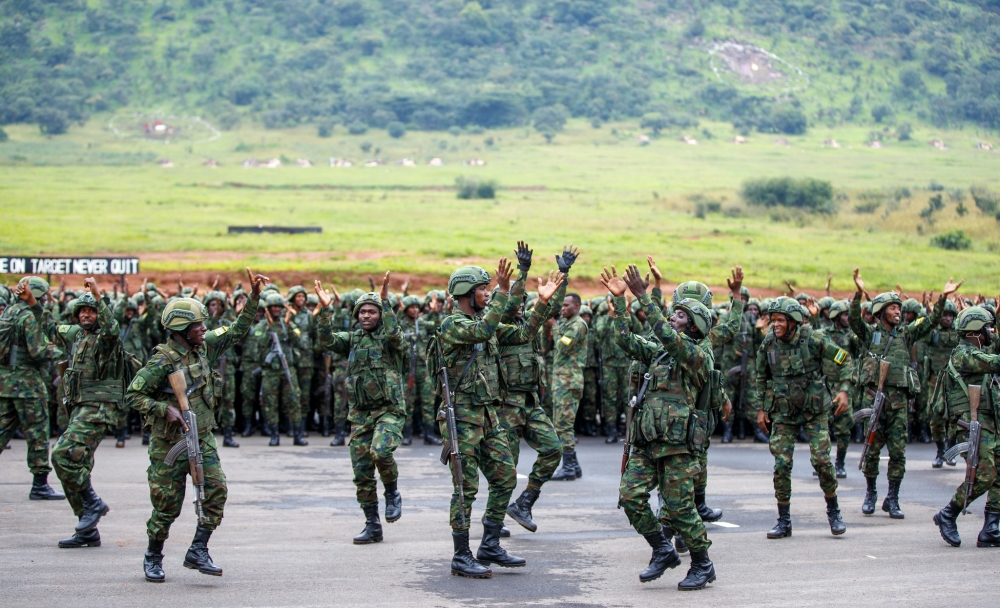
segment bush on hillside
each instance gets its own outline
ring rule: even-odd
[[[956,230],[940,234],[932,237],[930,245],[947,250],[966,250],[972,247],[972,239],[966,235],[963,230]]]
[[[784,177],[749,180],[744,183],[740,194],[747,204],[756,206],[793,208],[812,213],[834,213],[836,210],[833,199],[833,188],[829,181],[807,178],[799,179]]]

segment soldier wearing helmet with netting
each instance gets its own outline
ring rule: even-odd
[[[198,523],[193,541],[185,556],[184,566],[208,575],[221,576],[223,571],[213,563],[207,545],[213,532],[221,522],[228,492],[213,432],[217,410],[221,405],[222,380],[216,369],[219,358],[250,330],[258,305],[261,290],[268,279],[260,274],[255,275],[246,268],[252,288],[250,296],[235,322],[209,331],[205,324],[210,314],[201,302],[192,298],[176,298],[165,306],[161,315],[161,324],[168,334],[167,341],[155,347],[148,361],[136,374],[124,396],[130,406],[144,416],[146,426],[152,430],[148,452],[150,461],[147,473],[153,510],[147,523],[148,544],[143,563],[145,579],[151,582],[165,581],[162,550],[172,524],[180,514],[190,467],[186,450],[169,466],[165,461],[167,454],[180,438],[186,426],[167,376],[173,373],[183,372],[188,390],[188,403],[198,422],[199,445],[203,456],[204,498],[202,504],[205,520]]]
[[[333,376],[333,392],[331,400],[332,404],[334,429],[334,439],[330,441],[331,446],[346,446],[346,436],[350,433],[350,424],[348,420],[349,409],[347,379],[348,362],[346,357],[334,352],[331,356],[331,372]],[[331,324],[335,331],[346,332],[355,331],[361,328],[357,320],[352,314],[357,300],[365,293],[359,289],[354,289],[341,297],[339,307],[334,304],[331,317]]]
[[[847,409],[839,413],[835,408],[829,408],[829,427],[832,431],[837,446],[834,466],[837,479],[846,478],[846,453],[849,446],[851,432],[854,426],[852,405],[856,391],[853,381],[854,372],[861,356],[861,345],[850,327],[849,316],[849,304],[845,301],[836,301],[828,310],[829,325],[819,332],[849,354],[851,358],[852,380]],[[833,395],[835,390],[840,384],[841,366],[833,361],[824,359],[822,366],[822,371],[825,378],[828,395]],[[818,476],[819,472],[814,470],[814,476]]]
[[[971,489],[965,482],[960,485],[947,506],[934,516],[942,537],[949,544],[956,547],[962,543],[957,527],[957,519],[963,508],[985,494],[984,525],[977,539],[977,548],[1000,548],[1000,479],[997,469],[1000,458],[1000,443],[998,439],[1000,415],[1000,355],[993,354],[997,339],[993,331],[994,317],[985,307],[973,306],[960,311],[954,324],[961,337],[939,379],[932,405],[938,416],[947,420],[950,435],[955,442],[969,441],[968,424],[977,419],[981,428],[978,455],[979,459]],[[981,396],[977,411],[972,413],[969,390],[974,385],[979,385]]]
[[[301,424],[303,436],[306,431],[306,424],[314,421],[314,413],[317,409],[312,390],[315,365],[314,350],[314,344],[316,340],[316,330],[314,317],[307,306],[308,295],[304,287],[299,284],[290,288],[287,294],[288,309],[292,312],[288,323],[298,329],[297,342],[292,344],[296,351],[296,377],[299,387]]]
[[[387,296],[390,273],[386,271],[380,293],[370,292],[356,298],[352,312],[360,328],[354,331],[339,331],[334,328],[330,302],[337,303],[338,295],[335,289],[332,298],[316,280],[315,287],[322,310],[319,317],[317,335],[322,347],[348,358],[346,383],[349,408],[348,419],[352,426],[348,444],[353,469],[357,500],[366,517],[364,531],[353,539],[354,544],[368,544],[382,542],[383,536],[378,509],[376,470],[383,483],[386,521],[392,523],[401,517],[402,500],[398,487],[398,469],[393,453],[400,444],[406,413],[403,373],[404,358],[408,353],[407,344]]]
[[[115,318],[119,325],[120,338],[124,351],[142,363],[147,360],[151,349],[149,334],[150,325],[158,320],[151,319],[145,311],[145,305],[136,297],[129,297],[126,292],[124,297],[116,302],[113,309]],[[129,435],[130,419],[141,428],[141,422],[137,413],[128,408],[121,408],[119,424],[115,431],[116,441],[116,447],[124,449],[126,439]]]
[[[716,578],[714,567],[707,553],[711,544],[694,501],[694,483],[700,468],[699,455],[710,432],[708,410],[716,403],[711,397],[712,378],[714,363],[710,349],[703,345],[712,326],[709,308],[697,299],[683,298],[673,302],[670,320],[664,318],[659,305],[646,293],[647,283],[633,264],[620,279],[614,267],[602,273],[601,282],[614,295],[614,310],[626,310],[624,295],[626,288],[632,292],[646,314],[655,338],[648,339],[634,332],[626,315],[615,315],[619,345],[645,367],[647,376],[645,398],[639,403],[629,431],[633,444],[620,485],[620,501],[632,526],[645,538],[653,550],[649,565],[639,576],[641,582],[653,581],[682,561],[670,541],[671,532],[678,534],[691,552],[691,566],[685,578],[677,585],[680,590],[702,589]],[[650,491],[657,487],[662,498],[658,518],[649,505]]]
[[[244,426],[241,432],[242,437],[251,436],[257,429],[253,412],[258,411],[259,423],[262,436],[270,436],[270,430],[267,426],[264,414],[260,409],[259,394],[260,376],[252,374],[257,366],[257,360],[258,340],[253,336],[253,332],[249,331],[243,338],[235,343],[239,353],[237,374],[239,389],[242,401],[241,410]],[[243,289],[237,289],[233,291],[234,313],[239,314],[248,302],[248,295]],[[260,323],[264,316],[264,307],[258,305],[253,321],[253,325]]]
[[[407,420],[403,428],[403,445],[411,445],[414,427],[418,427],[425,445],[442,445],[436,435],[436,425],[434,421],[436,415],[433,380],[426,372],[426,347],[430,338],[437,330],[434,322],[421,313],[422,303],[418,296],[409,295],[402,298],[399,319],[400,328],[408,344],[408,350],[404,365],[406,384]],[[433,296],[430,305],[434,306],[437,300]]]
[[[941,468],[944,463],[943,455],[947,448],[946,425],[947,421],[935,414],[930,406],[930,397],[935,391],[939,375],[946,367],[954,349],[960,343],[961,338],[955,326],[955,320],[959,310],[953,301],[947,300],[940,321],[932,330],[930,334],[921,339],[915,346],[920,379],[923,389],[917,397],[916,408],[923,424],[919,430],[921,442],[932,440],[936,447],[936,453],[932,463],[932,468]],[[954,461],[947,463],[953,465]]]
[[[862,408],[872,405],[879,383],[879,361],[890,362],[889,371],[884,390],[886,399],[880,420],[867,422],[877,424],[877,432],[861,467],[867,482],[867,489],[862,508],[864,514],[874,513],[877,496],[876,484],[879,471],[880,452],[885,445],[889,453],[888,474],[889,490],[881,508],[895,519],[903,519],[904,515],[899,506],[899,490],[905,471],[905,454],[908,419],[908,402],[922,389],[916,371],[910,366],[912,346],[919,340],[929,334],[940,321],[947,297],[956,291],[961,284],[947,283],[930,317],[918,319],[909,324],[903,323],[901,298],[894,291],[877,295],[872,301],[872,313],[876,324],[869,326],[862,318],[861,304],[865,285],[857,268],[853,274],[857,290],[851,305],[849,317],[852,329],[862,345],[862,353],[858,385],[863,387]]]
[[[235,424],[235,407],[236,385],[235,369],[239,366],[234,342],[232,347],[222,354],[219,358],[216,370],[223,379],[223,386],[220,397],[221,405],[216,414],[216,422],[223,432],[223,447],[239,448],[239,443],[233,439],[233,428]],[[226,293],[218,290],[213,290],[206,293],[202,301],[208,313],[208,317],[205,321],[206,328],[211,331],[230,324],[236,319],[229,305],[229,299]]]
[[[287,309],[285,299],[277,289],[262,295],[264,318],[252,328],[257,368],[251,373],[260,375],[260,386],[259,393],[260,407],[270,433],[269,446],[280,446],[279,404],[287,422],[289,434],[293,437],[293,446],[307,446],[302,422],[300,390],[297,373],[297,363],[300,351],[301,330],[291,322],[292,311]]]

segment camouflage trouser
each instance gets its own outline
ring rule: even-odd
[[[450,524],[454,531],[467,531],[471,523],[472,506],[475,501],[479,486],[479,470],[483,472],[489,487],[485,518],[492,523],[502,524],[511,495],[516,485],[516,471],[513,457],[508,441],[508,433],[498,425],[487,429],[467,422],[457,421],[459,449],[462,455],[462,462],[465,526],[462,526],[458,486],[451,466],[453,490],[450,506]],[[447,444],[450,440],[446,421],[438,421],[443,441]]]
[[[891,481],[901,481],[905,473],[905,452],[907,435],[908,413],[905,405],[909,395],[904,391],[893,388],[886,388],[886,395],[887,400],[872,443],[863,463],[862,472],[866,478],[877,478],[879,471],[880,454],[884,445],[888,448],[889,460],[887,477]],[[864,401],[865,407],[870,407],[873,401],[871,396],[866,395]],[[869,417],[868,424],[872,421]],[[901,407],[890,408],[900,405]]]
[[[732,421],[736,421],[742,418],[756,426],[757,420],[756,412],[757,408],[754,389],[756,378],[756,372],[751,359],[748,366],[747,385],[743,396],[745,403],[740,403],[741,384],[742,376],[738,374],[726,376],[727,382],[727,392],[733,405],[733,416]]]
[[[153,435],[148,450],[150,461],[147,473],[151,501],[153,510],[147,523],[147,534],[150,539],[162,541],[168,539],[170,526],[180,514],[184,501],[190,468],[186,450],[181,454],[172,466],[165,465],[164,459],[172,444]],[[204,492],[205,497],[202,503],[202,509],[206,519],[205,523],[198,525],[209,530],[215,530],[221,521],[228,494],[226,478],[221,465],[214,436],[210,433],[200,432],[200,445],[203,455]]]
[[[596,422],[597,410],[598,392],[599,388],[597,384],[597,368],[584,368],[584,384],[578,414],[584,421],[591,422]]]
[[[628,394],[628,385],[629,379],[628,366],[618,366],[605,363],[602,370],[602,422],[617,422],[619,414],[624,411]]]
[[[981,495],[987,494],[986,510],[994,512],[1000,512],[1000,478],[998,478],[997,464],[1000,459],[1000,443],[996,434],[984,428],[981,433],[979,452],[979,461],[972,492],[969,498],[970,504]],[[964,481],[958,488],[952,499],[953,504],[964,505],[966,488]],[[967,433],[962,432],[960,436],[953,438],[958,442],[967,440]],[[956,424],[953,428],[961,430]]]
[[[575,451],[576,440],[574,430],[576,414],[582,395],[583,390],[582,386],[575,386],[553,373],[552,408],[552,414],[551,418],[562,447],[562,452]]]
[[[552,477],[561,460],[561,444],[551,421],[536,402],[534,394],[526,392],[512,391],[508,395],[505,404],[497,409],[500,427],[507,431],[509,444],[515,466],[519,463],[520,438],[523,437],[528,445],[538,453],[528,480],[527,489],[538,489]]]
[[[793,455],[799,426],[803,428],[809,443],[811,464],[818,473],[821,488],[827,497],[835,496],[838,485],[830,455],[831,445],[828,429],[828,415],[824,413],[807,417],[801,414],[790,418],[776,417],[773,422],[769,445],[771,452],[775,459],[773,478],[775,497],[778,503],[785,504],[790,502],[792,487]]]
[[[839,415],[835,415],[835,404],[831,409],[829,416],[829,426],[832,431],[838,450],[847,450],[849,446],[851,431],[854,425],[852,408],[849,405],[845,412]]]
[[[347,422],[349,407],[346,396],[346,381],[332,385],[332,391],[331,401],[333,405],[333,417],[335,425],[339,425],[346,426]],[[335,378],[344,375],[344,362],[336,362],[331,368],[331,372]]]
[[[429,429],[433,432],[435,416],[436,416],[434,396],[433,391],[434,387],[432,378],[428,376],[424,362],[418,361],[415,371],[415,384],[413,389],[405,389],[408,395],[406,417],[407,422],[414,425],[418,420],[425,431]],[[408,381],[408,369],[407,374]]]
[[[242,400],[242,413],[245,421],[253,421],[253,415],[255,407],[259,406],[258,401],[259,393],[258,389],[259,377],[253,376],[252,370],[248,369],[242,372],[240,385],[240,389]]]
[[[236,395],[235,374],[231,368],[226,370],[224,377],[221,406],[216,410],[216,421],[218,426],[223,428],[235,426],[235,399]]]
[[[691,551],[705,551],[711,546],[705,527],[695,507],[693,480],[699,469],[697,458],[689,454],[675,454],[656,459],[643,449],[633,448],[620,485],[621,502],[631,525],[641,535],[654,534],[662,525],[682,537]],[[654,487],[658,488],[662,501],[658,517],[654,515],[649,504],[650,493]]]
[[[90,482],[90,477],[94,464],[94,453],[109,430],[113,429],[117,420],[118,403],[87,403],[75,407],[68,425],[63,434],[58,438],[51,455],[52,465],[62,485],[65,494],[75,515],[79,518],[83,512],[82,492]]]
[[[400,445],[404,416],[402,412],[380,410],[367,411],[351,411],[352,431],[348,444],[353,468],[357,499],[362,508],[369,506],[377,506],[378,502],[375,473],[377,469],[383,484],[394,482],[398,480],[398,468],[393,456],[394,450]]]
[[[312,382],[314,370],[310,359],[308,365],[296,367],[296,375],[297,383],[300,389],[299,393],[300,397],[300,418],[309,416],[312,412],[311,404],[312,400]]]
[[[282,408],[290,423],[298,423],[301,419],[299,386],[296,377],[296,370],[293,366],[288,369],[293,383],[290,387],[283,370],[264,370],[261,379],[261,409],[268,425],[273,428],[277,427],[279,421],[278,408],[278,402],[280,398]]]
[[[922,391],[918,397],[918,403],[924,415],[924,419],[929,425],[931,432],[932,438],[935,442],[944,440],[947,433],[946,424],[946,420],[936,415],[932,410],[929,403],[929,397],[933,392],[936,386],[937,374],[931,374],[925,383],[922,384]]]
[[[32,474],[48,474],[51,470],[49,463],[49,424],[48,405],[45,398],[35,398],[21,399],[2,397],[0,401],[0,454],[4,450],[15,430],[20,426],[27,445],[27,465]]]
[[[693,488],[696,493],[704,493],[707,487],[708,466],[707,465],[707,455],[711,440],[710,436],[707,436],[704,449],[698,452],[695,456],[700,468],[693,481]]]

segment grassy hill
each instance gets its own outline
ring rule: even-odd
[[[0,6],[0,124],[31,123],[54,135],[92,115],[127,107],[204,116],[226,131],[244,123],[261,123],[270,128],[307,124],[325,134],[377,129],[441,131],[457,127],[494,128],[535,123],[544,131],[564,115],[602,122],[641,118],[647,128],[694,128],[698,121],[730,122],[739,132],[796,132],[845,124],[865,128],[865,139],[903,139],[919,125],[1000,127],[1000,3],[996,0],[715,0],[480,0],[426,0],[5,0]]]

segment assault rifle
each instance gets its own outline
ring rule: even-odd
[[[670,353],[664,352],[650,365],[643,377],[643,381],[637,394],[631,398],[628,404],[626,412],[626,429],[620,475],[624,476],[630,455],[632,445],[635,439],[633,435],[633,422],[637,412],[642,406],[651,378],[651,371],[663,358]],[[620,494],[618,504],[618,508],[622,508],[622,500]]]
[[[202,506],[205,497],[204,488],[203,457],[199,442],[197,421],[195,412],[189,408],[188,396],[200,385],[197,383],[189,389],[182,369],[172,373],[168,377],[168,381],[180,407],[182,417],[187,430],[183,431],[183,438],[172,447],[167,454],[164,461],[168,466],[172,466],[181,453],[187,453],[191,479],[195,489],[195,498],[194,503],[199,525],[205,524],[205,518]]]
[[[453,393],[451,388],[446,364],[441,351],[440,341],[435,339],[435,344],[437,357],[441,364],[440,372],[443,391],[442,392],[443,403],[445,410],[448,433],[448,441],[444,443],[440,459],[443,465],[450,462],[459,496],[459,509],[463,530],[466,526],[464,495],[464,482],[462,466],[462,459],[457,434],[457,426],[453,402]]]
[[[943,457],[947,460],[952,459],[962,453],[966,453],[966,461],[965,492],[962,513],[968,514],[967,507],[971,496],[979,462],[979,447],[981,436],[981,425],[978,419],[978,410],[981,398],[982,385],[968,385],[968,393],[970,408],[970,422],[958,420],[958,425],[969,432],[969,440],[958,444],[948,450]]]
[[[324,382],[324,393],[323,397],[324,401],[323,405],[324,409],[325,415],[332,417],[333,413],[331,409],[332,391],[332,381],[331,370],[332,356],[330,352],[324,352],[323,357],[324,373],[325,371]]]
[[[290,372],[286,356],[281,347],[279,339],[276,332],[272,331],[270,333],[272,345],[272,349],[265,358],[265,363],[269,364],[276,355],[279,359],[284,373],[290,387],[294,385]]]
[[[863,409],[854,414],[853,420],[856,423],[866,418],[870,418],[865,434],[865,439],[858,467],[861,471],[866,456],[870,448],[874,441],[876,432],[878,431],[879,421],[884,409],[886,396],[884,390],[885,385],[891,365],[887,360],[879,360],[879,380],[872,407]],[[888,338],[891,342],[892,337]]]

